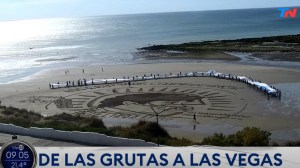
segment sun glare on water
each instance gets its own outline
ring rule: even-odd
[[[55,20],[48,19],[46,20],[32,20],[10,21],[6,21],[0,22],[0,44],[3,45],[8,45],[12,43],[18,43],[27,41],[32,40],[40,40],[46,37],[53,36],[57,34],[60,31],[57,26],[59,21],[60,22],[64,20]]]

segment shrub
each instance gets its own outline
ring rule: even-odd
[[[207,137],[203,139],[202,144],[205,145],[223,146],[227,146],[229,145],[228,142],[228,137],[227,137],[221,133],[220,134],[216,133],[213,136]]]
[[[200,144],[205,145],[225,146],[267,146],[269,145],[271,133],[267,131],[265,131],[255,127],[247,127],[240,131],[239,131],[235,134],[230,135],[226,136],[222,134],[215,134],[212,136],[203,139],[202,143]]]
[[[89,127],[100,128],[106,128],[102,120],[97,118],[90,118],[90,120]]]
[[[234,145],[237,146],[268,146],[269,144],[271,133],[267,131],[265,131],[255,127],[247,127],[240,131],[239,131],[235,134]]]

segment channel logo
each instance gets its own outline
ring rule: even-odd
[[[299,9],[295,8],[280,8],[278,9],[281,13],[280,14],[280,18],[296,18],[297,14],[297,10]]]

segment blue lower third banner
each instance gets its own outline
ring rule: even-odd
[[[20,159],[29,158],[30,153],[24,153],[27,149],[19,145],[20,150],[23,154],[16,153],[12,154],[13,150],[7,150],[4,156],[1,157],[1,162],[3,167],[11,167],[11,164],[16,164],[13,166],[18,168],[33,167],[39,167],[43,168],[50,167],[105,167],[147,167],[151,168],[158,167],[218,167],[222,168],[239,167],[262,167],[266,168],[270,167],[287,168],[300,168],[300,148],[294,147],[280,147],[276,148],[266,147],[227,147],[180,147],[134,147],[38,147],[34,148],[36,153],[33,153],[34,157],[33,163],[29,166],[29,161],[28,163],[24,161],[16,162],[19,159],[10,159],[15,155]],[[5,159],[12,162],[5,162]]]

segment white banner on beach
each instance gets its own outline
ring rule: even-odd
[[[172,73],[166,74],[165,75],[159,74],[152,74],[149,76],[146,75],[142,76],[125,77],[121,78],[103,79],[94,79],[90,80],[82,79],[84,80],[79,79],[77,82],[73,81],[68,81],[65,83],[49,83],[49,87],[52,89],[71,87],[81,86],[96,85],[106,84],[119,83],[129,82],[142,81],[151,80],[166,79],[171,78],[192,77],[216,77],[224,79],[238,80],[238,81],[246,83],[256,87],[261,90],[266,92],[266,93],[278,96],[278,92],[280,95],[281,93],[282,92],[273,87],[267,84],[257,80],[248,77],[242,76],[236,76],[226,73],[221,73],[214,70],[210,70],[206,72],[186,72],[182,73],[182,72],[176,74]]]

